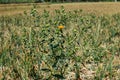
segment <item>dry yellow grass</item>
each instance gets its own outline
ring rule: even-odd
[[[58,9],[61,7],[59,6],[64,6],[66,10],[72,10],[81,9],[85,12],[89,13],[93,12],[99,14],[107,14],[112,15],[110,14],[120,13],[120,2],[98,2],[94,3],[96,2],[91,3],[88,2],[84,3],[72,3],[56,4],[42,4],[38,3],[40,4],[34,4],[37,5],[37,9],[40,13],[41,12],[45,9],[50,11],[51,12],[56,9]],[[0,16],[2,15],[6,16],[4,15],[13,15],[23,13],[24,11],[28,11],[32,8],[32,4],[0,4]]]

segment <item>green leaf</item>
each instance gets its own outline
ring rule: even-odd
[[[51,70],[46,68],[44,68],[40,70],[47,72],[51,72]]]
[[[54,74],[53,76],[59,79],[65,79],[63,75],[58,74]]]

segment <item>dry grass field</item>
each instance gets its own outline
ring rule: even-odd
[[[71,10],[82,9],[84,12],[91,13],[91,12],[96,13],[101,15],[104,14],[108,14],[106,15],[110,14],[108,15],[119,13],[120,11],[120,3],[118,2],[100,2],[94,3],[96,2],[91,3],[87,2],[89,3],[71,3],[55,4],[51,4],[47,3],[39,4],[41,3],[37,4],[34,5],[37,5],[37,9],[40,13],[41,12],[45,9],[50,11],[51,12],[55,10],[55,9],[59,9],[61,7],[59,6],[64,6],[66,10],[69,10],[67,11]],[[24,11],[28,11],[34,6],[31,4],[0,4],[0,16],[3,15],[13,15],[23,13]]]

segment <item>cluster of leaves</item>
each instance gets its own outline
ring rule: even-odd
[[[55,15],[53,16],[50,15],[49,11],[44,10],[44,11],[41,15],[35,8],[31,9],[31,13],[24,12],[24,15],[9,17],[1,17],[0,20],[0,54],[0,65],[2,72],[2,78],[0,79],[9,79],[7,78],[16,79],[24,79],[28,80],[30,79],[41,80],[39,79],[51,80],[68,79],[69,73],[71,72],[75,73],[75,75],[74,79],[77,79],[76,80],[81,78],[81,71],[83,67],[83,66],[87,68],[87,64],[91,65],[96,64],[98,67],[101,63],[103,64],[102,68],[95,68],[95,66],[92,67],[93,71],[96,71],[96,74],[93,79],[101,79],[106,78],[106,76],[112,79],[117,79],[118,77],[117,73],[113,72],[119,68],[113,68],[117,66],[115,66],[111,63],[109,63],[113,61],[115,56],[120,56],[120,38],[119,40],[120,34],[120,28],[119,30],[120,21],[119,23],[120,15],[118,14],[111,16],[97,16],[93,14],[85,14],[81,11],[83,10],[78,10],[66,12],[63,6],[62,6],[60,10],[55,10]],[[108,57],[109,54],[112,57]]]

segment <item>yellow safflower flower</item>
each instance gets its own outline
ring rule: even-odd
[[[58,26],[59,29],[63,29],[65,27],[63,26]]]

